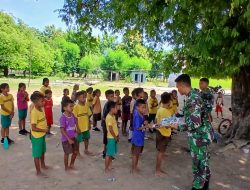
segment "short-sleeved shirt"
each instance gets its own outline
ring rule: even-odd
[[[12,95],[10,94],[9,93],[6,97],[4,94],[0,94],[0,105],[4,105],[4,107],[10,111],[14,110],[13,109],[13,105],[14,99]],[[1,109],[0,114],[3,115],[10,115],[10,113],[6,112],[5,111]]]
[[[75,116],[77,119],[79,128],[81,132],[84,132],[89,130],[89,118],[92,114],[92,113],[88,105],[85,104],[85,105],[76,104],[74,107],[74,108],[73,112]]]
[[[17,104],[18,110],[24,110],[28,108],[28,102],[26,98],[25,100],[26,94],[26,92],[19,91],[17,94]]]
[[[107,132],[107,137],[111,139],[112,139],[114,138],[111,133],[109,129],[109,126],[112,126],[114,132],[117,137],[119,133],[118,130],[116,119],[114,115],[113,116],[110,114],[109,113],[106,117],[106,125],[108,133]]]
[[[171,117],[172,115],[171,111],[165,108],[161,107],[160,107],[157,112],[156,116],[157,124],[161,124],[159,123],[165,118]],[[171,136],[171,128],[167,128],[163,127],[161,128],[158,129],[158,130],[161,134],[163,136],[167,137]]]
[[[52,87],[48,86],[47,87],[43,85],[40,89],[40,91],[44,96],[45,94],[46,89],[47,90],[51,90],[51,88]]]
[[[92,107],[93,99],[93,95],[88,93],[87,94],[87,105],[90,107]]]
[[[36,108],[34,107],[31,112],[31,125],[34,124],[37,126],[35,127],[41,129],[45,129],[47,128],[47,124],[45,115],[44,111],[40,111]],[[44,137],[43,136],[47,133],[44,132],[40,132],[32,131],[32,127],[31,129],[31,135],[36,138]]]
[[[148,101],[149,113],[150,114],[156,114],[157,112],[158,106],[158,102],[157,98],[152,98],[150,97]]]
[[[93,100],[93,113],[96,114],[101,113],[101,102],[99,97],[95,96]]]
[[[144,146],[144,140],[145,132],[141,130],[138,129],[141,128],[144,123],[145,120],[143,115],[140,114],[137,110],[137,109],[134,110],[133,121],[133,130],[131,143],[137,146]]]
[[[132,97],[130,96],[124,96],[122,99],[122,112],[128,114],[130,113],[130,104],[132,100]]]
[[[70,116],[66,116],[65,114],[62,114],[61,118],[60,116],[60,127],[64,129],[68,137],[71,139],[75,138],[77,136],[76,127],[76,118],[73,114]],[[61,140],[63,142],[67,141],[67,139],[62,133]]]

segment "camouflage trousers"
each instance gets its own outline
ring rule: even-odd
[[[210,179],[210,175],[209,162],[210,155],[208,151],[208,146],[202,146],[190,145],[190,149],[192,160],[192,170],[194,179],[193,180],[193,187],[197,189],[202,189],[206,181]]]

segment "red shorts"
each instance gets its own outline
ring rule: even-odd
[[[122,113],[122,119],[123,121],[127,121],[130,120],[130,113]]]
[[[222,112],[222,106],[218,105],[216,105],[216,109],[215,112],[218,112],[216,113],[221,112]]]

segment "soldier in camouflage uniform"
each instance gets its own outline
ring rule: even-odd
[[[187,124],[181,126],[173,125],[171,127],[180,131],[188,131],[188,142],[190,149],[192,160],[192,167],[194,179],[193,180],[193,186],[192,190],[200,189],[201,190],[207,190],[209,182],[210,175],[210,171],[208,163],[209,158],[208,151],[208,146],[212,140],[211,134],[207,126],[207,122],[204,122],[202,115],[202,100],[199,93],[191,88],[191,80],[189,76],[185,74],[181,74],[175,81],[178,89],[181,95],[186,95],[186,103],[183,109],[184,111],[185,123]]]

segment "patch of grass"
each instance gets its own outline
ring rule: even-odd
[[[210,83],[209,86],[213,86],[214,87],[218,85],[222,86],[223,90],[224,89],[230,90],[232,85],[232,80],[230,79],[209,79]],[[199,88],[199,79],[197,78],[192,78],[192,87],[195,88]]]

